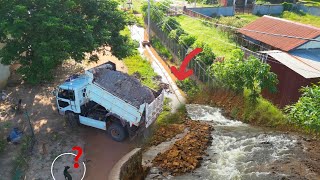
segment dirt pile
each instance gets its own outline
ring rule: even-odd
[[[177,134],[181,134],[184,130],[186,128],[184,124],[171,124],[169,125],[164,125],[157,128],[149,144],[150,145],[152,146],[153,145],[155,146],[165,141],[167,141],[171,139],[177,135]]]
[[[208,124],[202,123],[195,121],[187,121],[186,125],[189,127],[190,131],[185,137],[175,143],[171,149],[162,154],[157,155],[157,157],[153,161],[153,165],[161,168],[172,173],[173,176],[192,171],[200,165],[200,161],[203,159],[202,156],[205,155],[205,151],[207,147],[211,142],[211,131],[214,129]]]
[[[95,76],[95,82],[113,94],[128,102],[134,106],[138,108],[139,108],[141,104],[146,103],[144,102],[151,103],[155,98],[155,97],[152,91],[147,87],[142,85],[139,80],[127,74],[117,71],[113,71],[108,69],[102,68],[98,68],[100,69],[96,69]]]

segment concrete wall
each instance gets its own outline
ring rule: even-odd
[[[305,6],[301,4],[300,4],[296,6],[298,7],[298,9],[303,11],[304,12],[317,16],[320,16],[320,7],[306,6]]]
[[[110,180],[129,180],[136,179],[134,180],[144,179],[144,174],[142,166],[142,153],[141,148],[136,148],[121,158],[116,164],[111,171],[108,178]]]
[[[268,15],[271,14],[281,14],[283,11],[283,7],[280,3],[279,5],[254,5],[252,12],[254,14]]]
[[[234,14],[234,10],[233,6],[228,6],[230,7],[210,7],[194,8],[187,8],[187,9],[204,15],[212,17],[215,16],[233,16]]]

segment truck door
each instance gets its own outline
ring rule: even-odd
[[[57,96],[57,102],[59,110],[63,115],[65,113],[63,112],[69,111],[76,112],[75,95],[74,90],[69,89],[65,89],[59,88]]]

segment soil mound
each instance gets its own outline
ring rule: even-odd
[[[140,105],[146,102],[147,103],[151,103],[155,98],[154,94],[151,89],[147,87],[142,85],[139,80],[127,74],[121,72],[103,68],[98,68],[94,74],[95,78],[95,83],[99,84],[100,86],[104,88],[111,93],[115,95],[136,107],[139,108]]]

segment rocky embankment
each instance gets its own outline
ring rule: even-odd
[[[214,129],[208,124],[190,120],[186,122],[186,125],[189,129],[189,133],[181,139],[175,142],[175,144],[168,150],[161,154],[158,154],[153,161],[153,166],[159,167],[164,171],[168,172],[175,176],[184,173],[189,172],[200,166],[200,163],[204,155],[206,155],[205,151],[211,142],[211,131]]]

